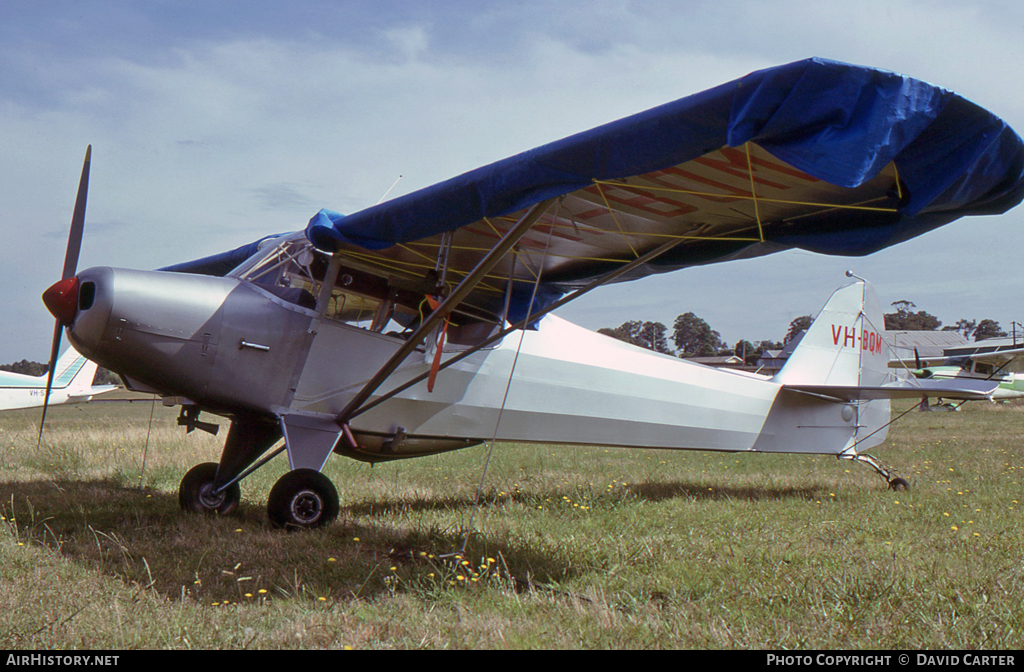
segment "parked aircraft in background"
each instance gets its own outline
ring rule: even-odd
[[[718,370],[640,349],[568,324],[547,313],[604,284],[793,248],[857,257],[898,243],[966,215],[1002,213],[1024,199],[1024,142],[997,117],[947,90],[887,72],[814,59],[753,73],[744,78],[518,155],[348,216],[321,210],[303,231],[263,239],[234,251],[152,272],[99,266],[75,274],[85,209],[90,154],[83,170],[62,279],[45,292],[44,301],[73,344],[89,357],[123,376],[132,389],[158,393],[182,405],[178,422],[190,429],[209,429],[198,417],[206,411],[232,420],[220,462],[193,467],[179,486],[179,502],[185,510],[227,514],[240,504],[239,481],[285,450],[291,469],[272,487],[266,507],[275,526],[313,528],[337,517],[338,491],[320,471],[332,453],[372,462],[440,453],[495,440],[676,449],[830,454],[871,465],[895,488],[907,485],[863,452],[885,440],[891,398],[989,398],[996,385],[988,381],[891,380],[882,341],[883,315],[869,284],[859,279],[836,292],[783,369],[772,377]]]
[[[1009,401],[1024,398],[1024,344],[1006,339],[990,339],[973,344],[944,349],[942,357],[917,358],[912,362],[896,360],[890,362],[890,367],[908,368],[915,378],[939,381],[972,380],[992,381],[998,385],[992,396],[992,401]]]
[[[56,363],[51,392],[48,404],[81,403],[89,401],[93,396],[117,389],[116,385],[92,385],[98,367],[96,363],[83,357],[73,348],[68,348]],[[37,377],[4,371],[0,371],[0,410],[8,410],[43,406],[47,387],[47,374]]]

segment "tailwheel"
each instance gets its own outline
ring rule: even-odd
[[[297,469],[287,473],[279,479],[270,492],[267,505],[270,521],[276,527],[288,529],[311,529],[327,525],[336,519],[340,510],[338,493],[330,479],[314,469]]]
[[[900,477],[897,477],[890,480],[888,484],[890,489],[894,491],[904,491],[909,490],[909,485],[908,481]]]
[[[197,465],[187,472],[180,484],[178,496],[181,509],[192,512],[228,515],[236,510],[240,501],[240,486],[236,483],[219,492],[215,492],[214,483],[217,474],[218,464],[210,462]]]

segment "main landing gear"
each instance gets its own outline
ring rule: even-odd
[[[284,446],[271,452],[267,452],[282,436],[279,425],[256,416],[241,416],[233,419],[220,463],[203,463],[192,468],[181,481],[178,495],[180,507],[185,511],[220,515],[228,515],[236,510],[240,501],[240,481],[285,450]],[[340,510],[338,493],[333,483],[316,469],[298,468],[287,473],[279,479],[270,492],[267,508],[271,524],[276,527],[289,530],[318,528],[329,524],[337,518]],[[197,413],[191,419],[194,423]]]
[[[278,480],[270,492],[267,508],[271,524],[278,528],[293,530],[319,528],[335,521],[340,512],[339,495],[333,483],[320,472],[310,469],[297,469],[287,473]],[[237,482],[219,490],[214,485],[218,467],[217,463],[202,463],[190,470],[181,481],[178,494],[179,504],[182,510],[190,512],[220,515],[229,515],[237,509],[240,501],[240,488]]]

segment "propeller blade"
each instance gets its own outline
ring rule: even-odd
[[[55,365],[59,352],[63,327],[59,321],[56,321],[47,374],[47,381],[44,396],[44,402],[42,406],[39,434],[37,438],[37,449],[41,444],[41,440],[44,427],[49,398],[51,393],[54,375]]]
[[[71,224],[61,280],[66,280],[75,276],[83,236],[91,158],[91,144],[86,151]],[[55,327],[48,366],[47,381],[44,396],[37,447],[41,444],[41,440],[44,427],[49,398],[51,394],[56,362],[58,357],[61,341],[62,331],[64,326],[59,318],[55,323]]]
[[[914,350],[915,354],[915,368],[919,370],[923,368],[921,362],[918,350],[915,346]]]
[[[75,276],[83,235],[91,158],[91,145],[89,145],[86,152],[71,225],[62,276],[62,280]]]

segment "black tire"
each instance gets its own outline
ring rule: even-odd
[[[267,507],[270,520],[275,527],[286,529],[312,529],[328,525],[336,519],[340,510],[338,493],[330,479],[314,469],[298,469],[287,473],[279,479],[270,492]]]
[[[905,479],[897,477],[889,481],[889,488],[894,491],[904,491],[909,490],[909,483]]]
[[[197,465],[187,472],[180,484],[178,496],[180,509],[190,512],[223,515],[229,515],[237,509],[240,501],[240,486],[236,483],[216,495],[212,494],[214,481],[219,467],[216,463],[203,463]]]

